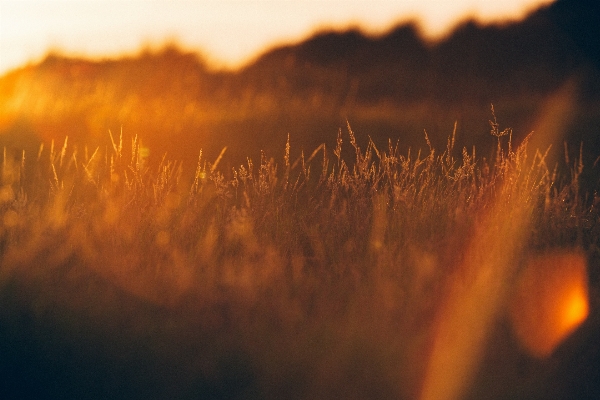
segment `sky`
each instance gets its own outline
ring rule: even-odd
[[[367,33],[381,34],[399,23],[414,19],[418,22],[424,35],[430,38],[438,38],[449,32],[458,22],[472,16],[484,22],[513,20],[521,18],[534,9],[553,0],[128,0],[0,0],[0,73],[42,59],[51,49],[67,55],[93,57],[114,57],[138,52],[142,47],[159,47],[170,42],[175,42],[185,49],[199,52],[216,67],[237,67],[249,61],[259,53],[275,45],[298,42],[321,29],[329,28],[340,29],[358,26]]]

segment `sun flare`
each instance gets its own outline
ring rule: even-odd
[[[516,337],[527,352],[534,356],[542,358],[551,355],[556,348],[587,319],[589,311],[588,296],[587,263],[584,256],[577,253],[553,253],[531,258],[522,272],[519,278],[511,309],[511,319]]]

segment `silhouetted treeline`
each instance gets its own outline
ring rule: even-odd
[[[425,147],[424,129],[437,147],[444,144],[456,121],[458,146],[476,146],[485,152],[496,144],[489,134],[490,104],[494,105],[501,127],[513,127],[515,141],[540,128],[550,115],[561,120],[560,132],[554,134],[559,149],[564,138],[576,152],[583,139],[589,162],[600,150],[597,128],[600,124],[599,4],[595,1],[562,0],[534,12],[522,21],[484,26],[470,20],[460,24],[448,37],[436,42],[425,42],[414,24],[401,25],[378,37],[368,36],[358,30],[321,32],[305,41],[272,49],[237,71],[211,69],[197,54],[184,52],[171,45],[158,52],[145,51],[134,57],[94,62],[51,54],[42,63],[17,69],[0,79],[0,127],[4,144],[14,145],[28,136],[31,143],[39,139],[60,141],[67,134],[74,143],[106,143],[108,128],[117,133],[122,128],[127,136],[139,135],[157,158],[165,151],[193,164],[201,147],[209,158],[216,156],[225,145],[229,147],[224,161],[236,165],[248,155],[257,158],[261,149],[274,156],[281,153],[289,132],[293,151],[310,152],[323,141],[333,148],[337,131],[349,121],[363,144],[369,134],[377,145],[387,146],[387,138],[398,139],[401,147]],[[562,114],[556,111],[556,97],[562,97]]]

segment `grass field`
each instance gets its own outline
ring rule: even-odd
[[[427,151],[400,153],[397,143],[378,149],[371,141],[359,144],[350,126],[339,132],[335,149],[322,146],[293,160],[289,144],[278,154],[268,154],[227,171],[221,168],[220,159],[205,160],[201,152],[195,174],[176,161],[150,162],[140,139],[111,134],[111,148],[70,147],[68,141],[43,145],[36,154],[4,150],[0,196],[0,390],[10,398],[278,399],[517,398],[592,398],[600,393],[598,331],[600,245],[599,196],[581,190],[578,179],[586,168],[579,159],[549,160],[544,149],[528,148],[528,139],[517,146],[494,122],[490,139],[498,147],[492,160],[480,157],[474,149],[455,149],[452,134],[445,149]],[[589,316],[578,330],[560,337],[542,354],[533,352],[513,333],[510,303],[532,256],[554,253],[568,260],[572,253],[584,261],[584,282],[589,281]]]

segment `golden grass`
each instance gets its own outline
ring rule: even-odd
[[[569,180],[563,180],[541,152],[527,153],[527,140],[517,147],[493,125],[499,146],[493,160],[479,159],[474,150],[463,149],[457,157],[452,135],[445,150],[401,154],[391,140],[387,149],[378,149],[370,139],[363,149],[349,125],[346,140],[340,129],[334,151],[321,146],[310,155],[291,160],[289,139],[281,165],[265,154],[229,171],[220,170],[219,159],[208,163],[201,154],[192,180],[185,180],[181,163],[164,159],[157,165],[148,164],[147,152],[137,137],[127,144],[111,135],[112,149],[81,149],[53,144],[35,154],[4,155],[0,193],[0,292],[8,293],[15,284],[30,289],[35,299],[27,306],[33,315],[49,306],[73,310],[80,316],[93,313],[99,321],[109,321],[113,313],[126,316],[133,311],[115,311],[115,305],[128,300],[186,317],[173,326],[142,312],[127,329],[107,332],[134,340],[142,328],[156,330],[158,337],[201,343],[202,352],[182,363],[199,376],[224,379],[214,368],[229,351],[247,355],[252,381],[238,390],[252,390],[257,397],[382,398],[392,397],[459,398],[472,385],[488,339],[502,317],[526,255],[555,247],[591,249],[599,239],[591,234],[598,221],[597,210],[583,200],[576,183],[582,167],[576,163]],[[191,334],[188,322],[202,316],[200,333]],[[343,156],[343,141],[350,140],[352,162]],[[183,388],[199,377],[181,378]],[[518,333],[526,322],[517,322]]]

